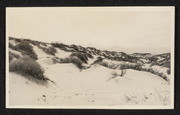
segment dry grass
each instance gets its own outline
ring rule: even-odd
[[[51,46],[49,47],[42,47],[39,45],[38,47],[44,51],[46,53],[51,55],[55,55],[57,52],[55,48]]]
[[[25,41],[21,41],[20,43],[15,46],[14,47],[15,50],[20,52],[23,54],[21,55],[28,56],[33,59],[36,60],[37,60],[37,56],[34,51],[32,47],[29,43]]]
[[[43,74],[44,74],[44,71],[38,63],[34,60],[28,57],[21,57],[23,58],[18,58],[18,59],[11,62],[9,66],[9,68],[10,72],[14,72],[20,74],[24,76],[30,76],[37,79],[44,80],[45,78]]]
[[[83,63],[80,59],[72,57],[64,58],[58,58],[56,57],[52,59],[54,64],[59,63],[72,63],[78,67],[80,69],[84,69],[84,66],[82,65]]]
[[[167,81],[169,81],[168,77],[167,77],[166,73],[164,73],[155,69],[151,68],[153,67],[143,68],[143,66],[142,68],[143,64],[137,63],[126,62],[115,64],[111,63],[110,65],[109,62],[105,62],[101,61],[103,62],[99,62],[99,64],[108,68],[113,69],[121,69],[119,70],[124,69],[132,69],[140,71],[144,71],[149,72],[151,73],[159,76]]]

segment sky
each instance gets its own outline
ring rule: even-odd
[[[7,36],[30,39],[35,40],[46,42],[59,42],[67,44],[72,44],[81,45],[87,47],[95,47],[101,49],[113,50],[120,51],[130,52],[149,53],[165,53],[170,51],[172,38],[174,40],[174,7],[50,7],[36,7],[12,8],[10,7],[6,9],[6,34]]]

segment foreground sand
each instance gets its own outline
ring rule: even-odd
[[[119,70],[112,70],[99,65],[95,65],[90,68],[86,70],[81,71],[72,64],[53,64],[50,62],[42,60],[38,62],[44,67],[46,76],[52,80],[56,83],[56,85],[50,82],[45,85],[35,83],[29,80],[22,76],[18,75],[14,73],[10,73],[9,78],[9,106],[20,106],[25,105],[30,106],[35,105],[39,105],[43,106],[50,105],[62,107],[67,106],[65,107],[92,106],[110,106],[133,105],[169,105],[170,101],[170,84],[163,79],[157,76],[147,72],[137,71],[128,69],[123,77],[117,77],[108,81],[107,81],[111,76],[111,72],[116,71],[118,74]]]

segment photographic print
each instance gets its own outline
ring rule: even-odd
[[[33,108],[58,109],[62,108],[69,109],[88,109],[174,109],[174,31],[175,11],[173,6],[151,7],[147,7],[7,7],[6,10],[6,108]]]

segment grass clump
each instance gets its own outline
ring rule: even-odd
[[[45,78],[43,74],[44,74],[44,71],[38,63],[34,60],[28,57],[21,57],[23,58],[18,58],[18,59],[11,62],[9,66],[9,70],[10,72],[14,72],[20,74],[24,76],[30,76],[37,79],[44,80]]]
[[[84,67],[82,64],[84,63],[79,59],[74,57],[60,58],[55,57],[54,59],[53,57],[53,61],[54,65],[56,63],[73,63],[74,65],[80,69],[83,69]]]
[[[103,61],[101,62],[99,62],[99,64],[105,67],[112,69],[117,69],[121,70],[128,69],[132,69],[140,71],[144,71],[149,72],[158,76],[159,76],[167,81],[169,81],[168,76],[165,74],[170,74],[170,70],[167,70],[167,73],[164,73],[155,69],[152,67],[144,68],[143,65],[144,64],[138,63],[125,62],[116,64],[115,63],[111,63]]]
[[[141,71],[142,69],[142,64],[138,63],[125,62],[116,64],[112,63],[110,64],[107,62],[102,62],[104,61],[98,63],[101,65],[107,67],[111,69],[132,69]]]
[[[55,55],[57,52],[57,50],[53,47],[51,46],[47,48],[48,47],[43,47],[39,45],[38,47],[44,51],[46,53],[51,55]]]
[[[68,47],[69,46],[62,43],[54,42],[56,43],[51,43],[52,46],[55,47],[64,51],[71,52],[75,50],[72,50],[72,49]]]
[[[14,49],[22,53],[23,55],[28,56],[33,59],[36,60],[37,60],[37,56],[34,51],[32,47],[29,43],[25,41],[21,41],[20,43],[15,46],[14,45]]]
[[[76,57],[82,61],[83,62],[87,64],[88,58],[86,54],[78,52],[75,52],[71,54],[70,57]]]

